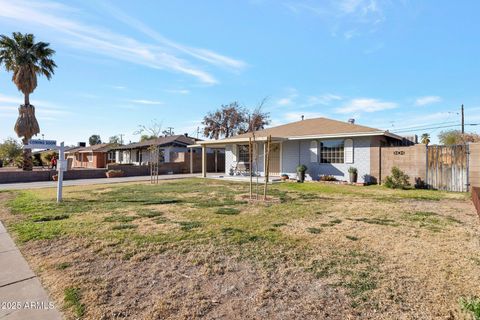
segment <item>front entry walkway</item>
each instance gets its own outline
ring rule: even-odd
[[[0,319],[11,320],[31,319],[42,320],[52,320],[63,319],[58,307],[49,299],[48,295],[42,286],[39,280],[30,268],[4,227],[0,221]]]

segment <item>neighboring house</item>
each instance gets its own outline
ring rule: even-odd
[[[86,147],[76,147],[70,148],[65,151],[66,159],[72,163],[72,168],[106,168],[107,164],[114,162],[114,153],[111,152],[111,150],[114,145],[105,143]]]
[[[159,157],[159,163],[165,163],[174,162],[178,153],[184,152],[188,152],[189,150],[187,146],[195,144],[197,140],[186,135],[172,135],[144,141],[116,147],[111,150],[115,153],[115,163],[122,164],[126,164],[145,165],[149,164],[151,157],[152,147],[158,147]]]
[[[317,180],[326,175],[333,176],[339,180],[348,180],[348,167],[355,167],[358,171],[358,181],[372,183],[377,181],[379,173],[379,154],[380,146],[399,145],[405,143],[403,138],[390,132],[355,124],[353,119],[348,122],[343,122],[325,118],[314,118],[295,122],[255,132],[255,144],[258,151],[258,165],[252,169],[264,177],[265,173],[265,142],[270,135],[272,140],[269,169],[270,176],[279,176],[284,173],[296,178],[296,167],[301,164],[307,165],[307,179]],[[204,148],[216,146],[225,146],[225,174],[241,174],[242,170],[248,169],[249,154],[248,139],[253,137],[252,133],[247,133],[220,140],[204,141],[197,142]],[[202,168],[207,164],[204,159]],[[201,173],[206,177],[206,170]]]

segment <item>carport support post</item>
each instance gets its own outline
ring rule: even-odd
[[[58,203],[62,202],[63,182],[63,171],[64,173],[63,162],[65,157],[64,152],[64,142],[61,142],[59,149],[59,162],[63,164],[59,166],[57,165],[58,176],[57,195],[57,203]]]
[[[207,153],[206,146],[204,145],[202,145],[202,177],[205,178],[206,178],[207,174]]]

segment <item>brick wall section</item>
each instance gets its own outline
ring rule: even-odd
[[[473,143],[469,145],[470,154],[469,157],[469,177],[470,183],[472,187],[480,187],[480,143]]]
[[[420,177],[424,182],[426,178],[426,146],[422,144],[405,147],[381,147],[380,152],[380,182],[383,182],[387,176],[391,174],[391,169],[395,166],[405,172],[410,178],[410,183],[414,185],[416,177]]]

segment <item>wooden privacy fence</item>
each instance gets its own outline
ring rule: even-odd
[[[456,145],[454,146],[428,146],[426,154],[426,177],[425,181],[428,187],[439,190],[462,192],[468,192],[468,145]]]
[[[381,147],[379,153],[378,168],[372,167],[371,172],[378,172],[379,181],[383,182],[390,173],[393,167],[397,167],[409,175],[411,183],[421,187],[440,190],[462,192],[468,192],[471,187],[480,187],[480,143],[472,143],[467,145],[444,146],[440,145],[427,146],[419,144],[412,146],[395,146]]]

